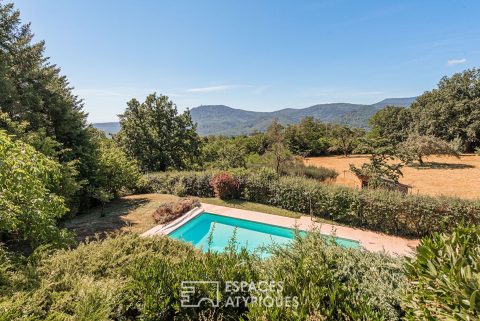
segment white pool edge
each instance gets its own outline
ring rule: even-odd
[[[143,233],[142,236],[159,235],[167,235],[182,226],[202,213],[210,213],[223,216],[251,221],[286,228],[296,228],[303,231],[310,231],[314,228],[323,235],[331,236],[353,241],[359,242],[361,248],[371,252],[381,252],[395,256],[412,256],[418,243],[418,240],[412,240],[377,232],[350,227],[317,222],[313,221],[311,217],[303,216],[299,218],[294,218],[281,216],[259,212],[221,206],[204,203],[201,203],[201,207],[192,210],[171,222],[166,224],[157,226]]]
[[[194,218],[201,214],[205,212],[202,207],[197,207],[184,214],[178,218],[168,223],[162,225],[158,225],[147,231],[141,234],[141,236],[149,236],[158,234],[163,235],[167,235],[185,224]]]

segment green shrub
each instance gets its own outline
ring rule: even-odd
[[[213,252],[203,253],[194,249],[191,245],[162,236],[143,238],[132,235],[122,235],[118,237],[92,241],[73,250],[62,250],[51,254],[44,252],[29,259],[29,263],[18,269],[8,285],[8,291],[0,291],[0,320],[133,320],[199,320],[203,314],[211,319],[242,320],[295,320],[336,319],[355,320],[397,320],[402,313],[399,307],[398,289],[402,287],[404,282],[400,267],[401,261],[378,254],[344,249],[334,245],[327,245],[319,235],[313,234],[304,239],[298,237],[290,248],[272,248],[272,256],[266,260],[260,260],[244,251],[235,251],[233,239],[229,249],[221,254]],[[229,294],[225,288],[226,281],[253,282],[265,281],[284,282],[282,296],[297,296],[299,304],[297,312],[285,307],[271,309],[261,305],[231,306],[226,305]],[[181,281],[209,281],[220,281],[220,306],[214,309],[206,303],[197,308],[181,308]],[[201,297],[216,298],[216,291],[210,287],[200,285],[195,298]],[[259,295],[258,291],[248,287],[233,295],[248,299],[254,295]]]
[[[323,167],[319,167],[310,165],[306,166],[302,164],[295,164],[285,168],[282,174],[292,176],[296,176],[310,178],[315,179],[320,181],[333,180],[339,175],[335,170]]]
[[[405,267],[406,275],[409,281],[405,296],[405,303],[408,320],[480,320],[480,226],[458,227],[450,234],[434,234],[430,237],[423,239],[417,250],[417,256],[413,259],[408,260]]]
[[[348,250],[327,241],[315,232],[305,238],[297,238],[293,244],[287,248],[283,247],[274,247],[272,259],[266,262],[263,268],[262,279],[283,281],[284,285],[283,291],[276,293],[279,299],[287,297],[297,296],[299,305],[296,309],[277,307],[268,308],[260,305],[254,305],[249,310],[248,316],[250,320],[399,320],[403,313],[401,306],[400,295],[405,283],[405,279],[402,271],[402,260],[386,256],[382,254],[375,254],[359,250]]]
[[[461,222],[468,224],[480,224],[480,201],[463,200],[458,198],[436,197],[413,195],[406,195],[393,191],[365,189],[361,190],[323,184],[315,180],[299,177],[278,176],[270,169],[263,168],[256,171],[236,170],[231,173],[240,184],[241,193],[240,198],[245,200],[278,207],[336,221],[345,224],[384,232],[389,234],[416,237],[421,237],[432,233],[452,230]],[[171,173],[159,173],[149,176],[153,191],[164,193],[175,193],[175,187],[179,181],[187,185],[182,188],[182,192],[192,196],[207,197],[212,197],[214,193],[213,188],[205,182],[212,178],[214,172],[173,172]]]
[[[0,240],[17,242],[26,241],[33,247],[48,243],[63,246],[72,241],[70,233],[57,227],[56,223],[68,210],[65,205],[64,198],[60,196],[61,192],[73,187],[68,177],[70,173],[66,171],[64,167],[52,159],[38,152],[31,146],[20,141],[16,141],[7,135],[4,131],[0,130]]]

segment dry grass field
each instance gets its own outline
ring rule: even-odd
[[[400,182],[412,186],[411,194],[423,194],[435,196],[445,195],[446,196],[456,196],[471,199],[480,199],[480,156],[471,154],[464,154],[459,159],[454,157],[434,156],[427,159],[427,166],[421,167],[404,167],[402,170],[404,176],[400,178]],[[337,184],[352,187],[359,187],[359,183],[355,175],[349,171],[349,163],[358,166],[368,161],[368,156],[364,155],[353,155],[347,158],[340,156],[314,157],[305,159],[305,164],[320,166],[335,169],[339,174],[334,184]]]

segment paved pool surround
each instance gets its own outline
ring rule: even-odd
[[[201,203],[201,208],[194,209],[181,217],[169,223],[163,225],[159,225],[142,234],[142,236],[148,236],[158,234],[167,235],[187,222],[204,212],[216,214],[234,218],[248,220],[288,228],[298,228],[299,230],[308,231],[314,229],[325,235],[331,235],[342,238],[358,241],[363,248],[372,252],[384,252],[389,255],[408,256],[412,256],[419,240],[406,239],[381,233],[344,226],[316,222],[312,220],[310,216],[302,216],[298,219],[259,212],[221,206],[203,203]]]

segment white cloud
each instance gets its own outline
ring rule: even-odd
[[[464,64],[466,61],[466,59],[464,58],[460,59],[454,59],[448,60],[447,64],[448,66],[452,66],[460,64]]]
[[[206,92],[212,92],[223,91],[237,88],[241,87],[245,87],[244,86],[234,85],[218,85],[220,86],[216,86],[204,87],[187,89],[187,92],[201,92],[199,93]]]

